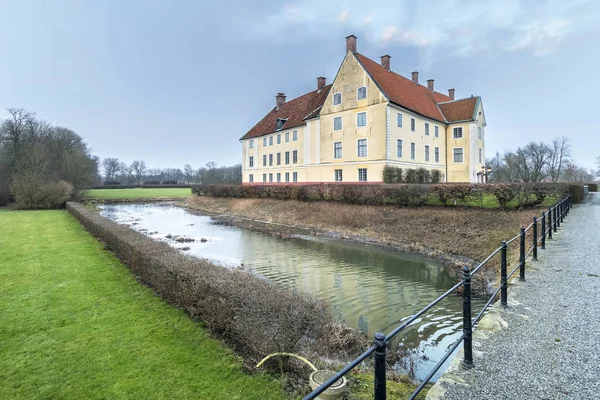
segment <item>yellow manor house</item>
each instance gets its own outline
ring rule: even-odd
[[[336,182],[349,183],[366,182],[383,183],[383,170],[386,165],[409,169],[423,168],[440,171],[443,182],[483,182],[485,157],[485,118],[481,98],[477,96],[454,100],[454,89],[449,89],[447,95],[434,91],[434,79],[427,80],[427,86],[419,85],[418,72],[412,72],[412,80],[391,71],[391,56],[383,55],[379,64],[356,51],[357,37],[352,35],[346,38],[346,55],[332,84],[327,85],[324,77],[317,78],[317,89],[287,102],[284,93],[277,94],[275,107],[241,138],[243,157],[243,184],[271,184]]]

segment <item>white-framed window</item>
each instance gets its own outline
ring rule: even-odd
[[[254,182],[254,178],[253,174],[249,174],[249,182],[252,183]]]
[[[298,139],[298,131],[296,130],[295,129],[292,133],[292,141],[297,141]]]
[[[253,156],[249,156],[249,166],[250,168],[254,167],[254,158]]]
[[[416,129],[416,122],[414,118],[411,118],[411,131],[413,131],[413,133]]]
[[[339,92],[335,93],[334,92],[333,99],[333,105],[340,105],[342,102],[342,94]]]
[[[290,162],[290,153],[291,152],[287,151],[285,153],[285,164],[289,164]]]
[[[298,152],[297,150],[293,150],[292,155],[292,160],[295,165],[298,161]]]
[[[267,164],[267,155],[263,155],[263,166],[266,166]]]
[[[402,127],[403,118],[402,113],[398,112],[397,115],[397,125],[398,127]]]
[[[250,139],[249,142],[249,147],[250,149],[254,148],[254,139]]]
[[[416,145],[415,143],[411,143],[411,159],[414,160],[415,160],[416,156]]]
[[[439,163],[440,157],[439,151],[439,147],[435,147],[434,150],[434,161],[437,163]]]
[[[429,145],[425,145],[425,153],[424,151],[425,157],[425,162],[429,162],[430,160],[430,149]]]
[[[367,157],[368,152],[367,145],[367,139],[358,139],[357,142],[357,156],[360,157]]]
[[[281,153],[277,153],[277,165],[281,165]]]
[[[265,173],[263,173],[263,183],[266,183],[267,181],[267,174]]]
[[[290,132],[289,131],[285,133],[285,142],[289,142],[289,136]]]
[[[334,159],[341,159],[342,157],[342,142],[340,141],[336,141],[338,142],[334,142]]]
[[[463,148],[454,148],[453,151],[454,159],[454,163],[463,163]]]
[[[397,142],[397,156],[398,158],[402,158],[403,148],[403,141],[400,139],[398,139]]]
[[[479,160],[480,165],[482,162],[482,149],[479,149],[479,158],[478,156]]]
[[[273,144],[273,136],[270,136],[269,139],[269,146],[272,146]]]
[[[267,145],[267,139],[265,136],[263,139],[263,147],[266,147]]]
[[[425,125],[425,135],[429,135],[429,123],[426,122]]]
[[[454,127],[453,130],[453,138],[455,139],[459,139],[463,137],[463,131],[462,127]]]
[[[367,180],[367,169],[365,168],[359,168],[358,171],[358,177],[360,182],[366,182]]]
[[[298,182],[298,174],[297,172],[293,172],[293,182]]]
[[[341,169],[336,169],[334,170],[335,180],[337,182],[342,182],[343,177]]]
[[[356,114],[356,127],[358,128],[362,128],[363,126],[367,126],[367,112],[365,111],[357,113]]]
[[[437,126],[434,126],[434,135],[437,139],[439,136],[439,126],[435,125]]]
[[[273,164],[273,154],[269,154],[269,166],[272,166]]]
[[[367,96],[367,90],[366,86],[362,86],[357,89],[357,99],[360,100],[365,99]]]
[[[272,184],[273,180],[273,173],[269,173],[269,182],[271,182]]]
[[[291,173],[287,172],[285,174],[285,182],[290,182],[290,174]]]
[[[281,173],[278,172],[276,175],[277,182],[280,183],[281,181]]]
[[[281,144],[281,134],[277,134],[277,144]]]
[[[342,117],[340,116],[336,117],[334,117],[334,131],[341,130],[342,128]]]
[[[481,139],[482,139],[482,127],[478,127],[478,138]]]

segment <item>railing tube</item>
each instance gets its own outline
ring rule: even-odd
[[[525,242],[526,234],[525,229],[526,228],[522,227],[520,233],[520,274],[519,279],[522,281],[526,280],[525,279]]]
[[[374,400],[386,400],[386,358],[387,348],[385,340],[385,335],[378,331],[374,336],[374,343],[377,347],[374,353]]]
[[[506,241],[502,241],[501,258],[501,305],[507,306],[507,245]]]
[[[541,222],[542,237],[541,238],[541,248],[542,250],[545,249],[546,235],[546,217],[544,213],[542,213]]]
[[[534,216],[533,219],[533,260],[536,261],[538,260],[538,252],[537,254],[538,248],[538,226],[537,216]]]
[[[552,239],[552,209],[553,208],[549,207],[548,211],[547,215],[548,213],[548,239]]]
[[[559,202],[556,209],[556,216],[555,214],[556,220],[557,227],[560,227],[561,223],[561,206],[562,202]]]
[[[471,304],[471,277],[469,267],[465,265],[463,268],[463,316],[464,352],[463,367],[468,369],[473,367],[472,342],[472,324],[471,311],[472,313]]]
[[[555,234],[557,231],[558,226],[557,223],[557,207],[556,204],[553,208],[553,228]]]
[[[565,201],[564,199],[561,203],[561,223],[564,222],[565,210]]]

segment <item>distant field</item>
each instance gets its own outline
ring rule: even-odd
[[[181,311],[172,307],[138,282],[126,267],[83,229],[81,225],[65,211],[35,211],[21,212],[0,210],[2,225],[0,232],[0,366],[0,399],[258,399],[280,399],[284,397],[278,380],[264,375],[249,375],[243,371],[241,363],[222,343],[209,337],[207,331]]]
[[[85,192],[83,197],[97,199],[141,199],[164,198],[186,197],[191,195],[191,189],[187,188],[130,188],[128,189],[92,189]]]

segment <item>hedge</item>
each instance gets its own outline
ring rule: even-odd
[[[97,185],[89,187],[88,189],[122,189],[143,188],[190,188],[192,185],[182,184],[147,184],[145,183],[141,185]]]
[[[583,186],[578,184],[524,183],[468,184],[366,184],[362,185],[352,184],[328,184],[288,185],[192,185],[192,194],[218,197],[257,198],[271,198],[287,200],[314,201],[334,201],[352,204],[362,204],[383,205],[388,204],[400,206],[420,206],[430,204],[430,195],[437,195],[441,203],[446,206],[458,202],[465,204],[484,195],[491,195],[495,197],[501,209],[506,209],[509,202],[515,202],[518,208],[537,206],[543,203],[547,196],[562,198],[569,194],[579,203],[583,198]]]
[[[598,184],[596,183],[589,183],[587,184],[588,188],[588,191],[591,192],[597,192],[598,190]]]
[[[224,339],[242,355],[255,361],[273,352],[293,352],[306,351],[327,355],[328,350],[339,350],[331,340],[332,331],[346,337],[348,342],[358,346],[359,338],[355,331],[335,322],[331,312],[325,303],[309,295],[280,287],[239,268],[228,268],[216,265],[207,260],[197,258],[186,255],[166,243],[154,240],[139,233],[124,225],[118,224],[90,211],[78,203],[68,202],[67,208],[91,234],[99,239],[127,265],[136,277],[171,304],[184,310],[192,316],[199,319],[215,334]]]

